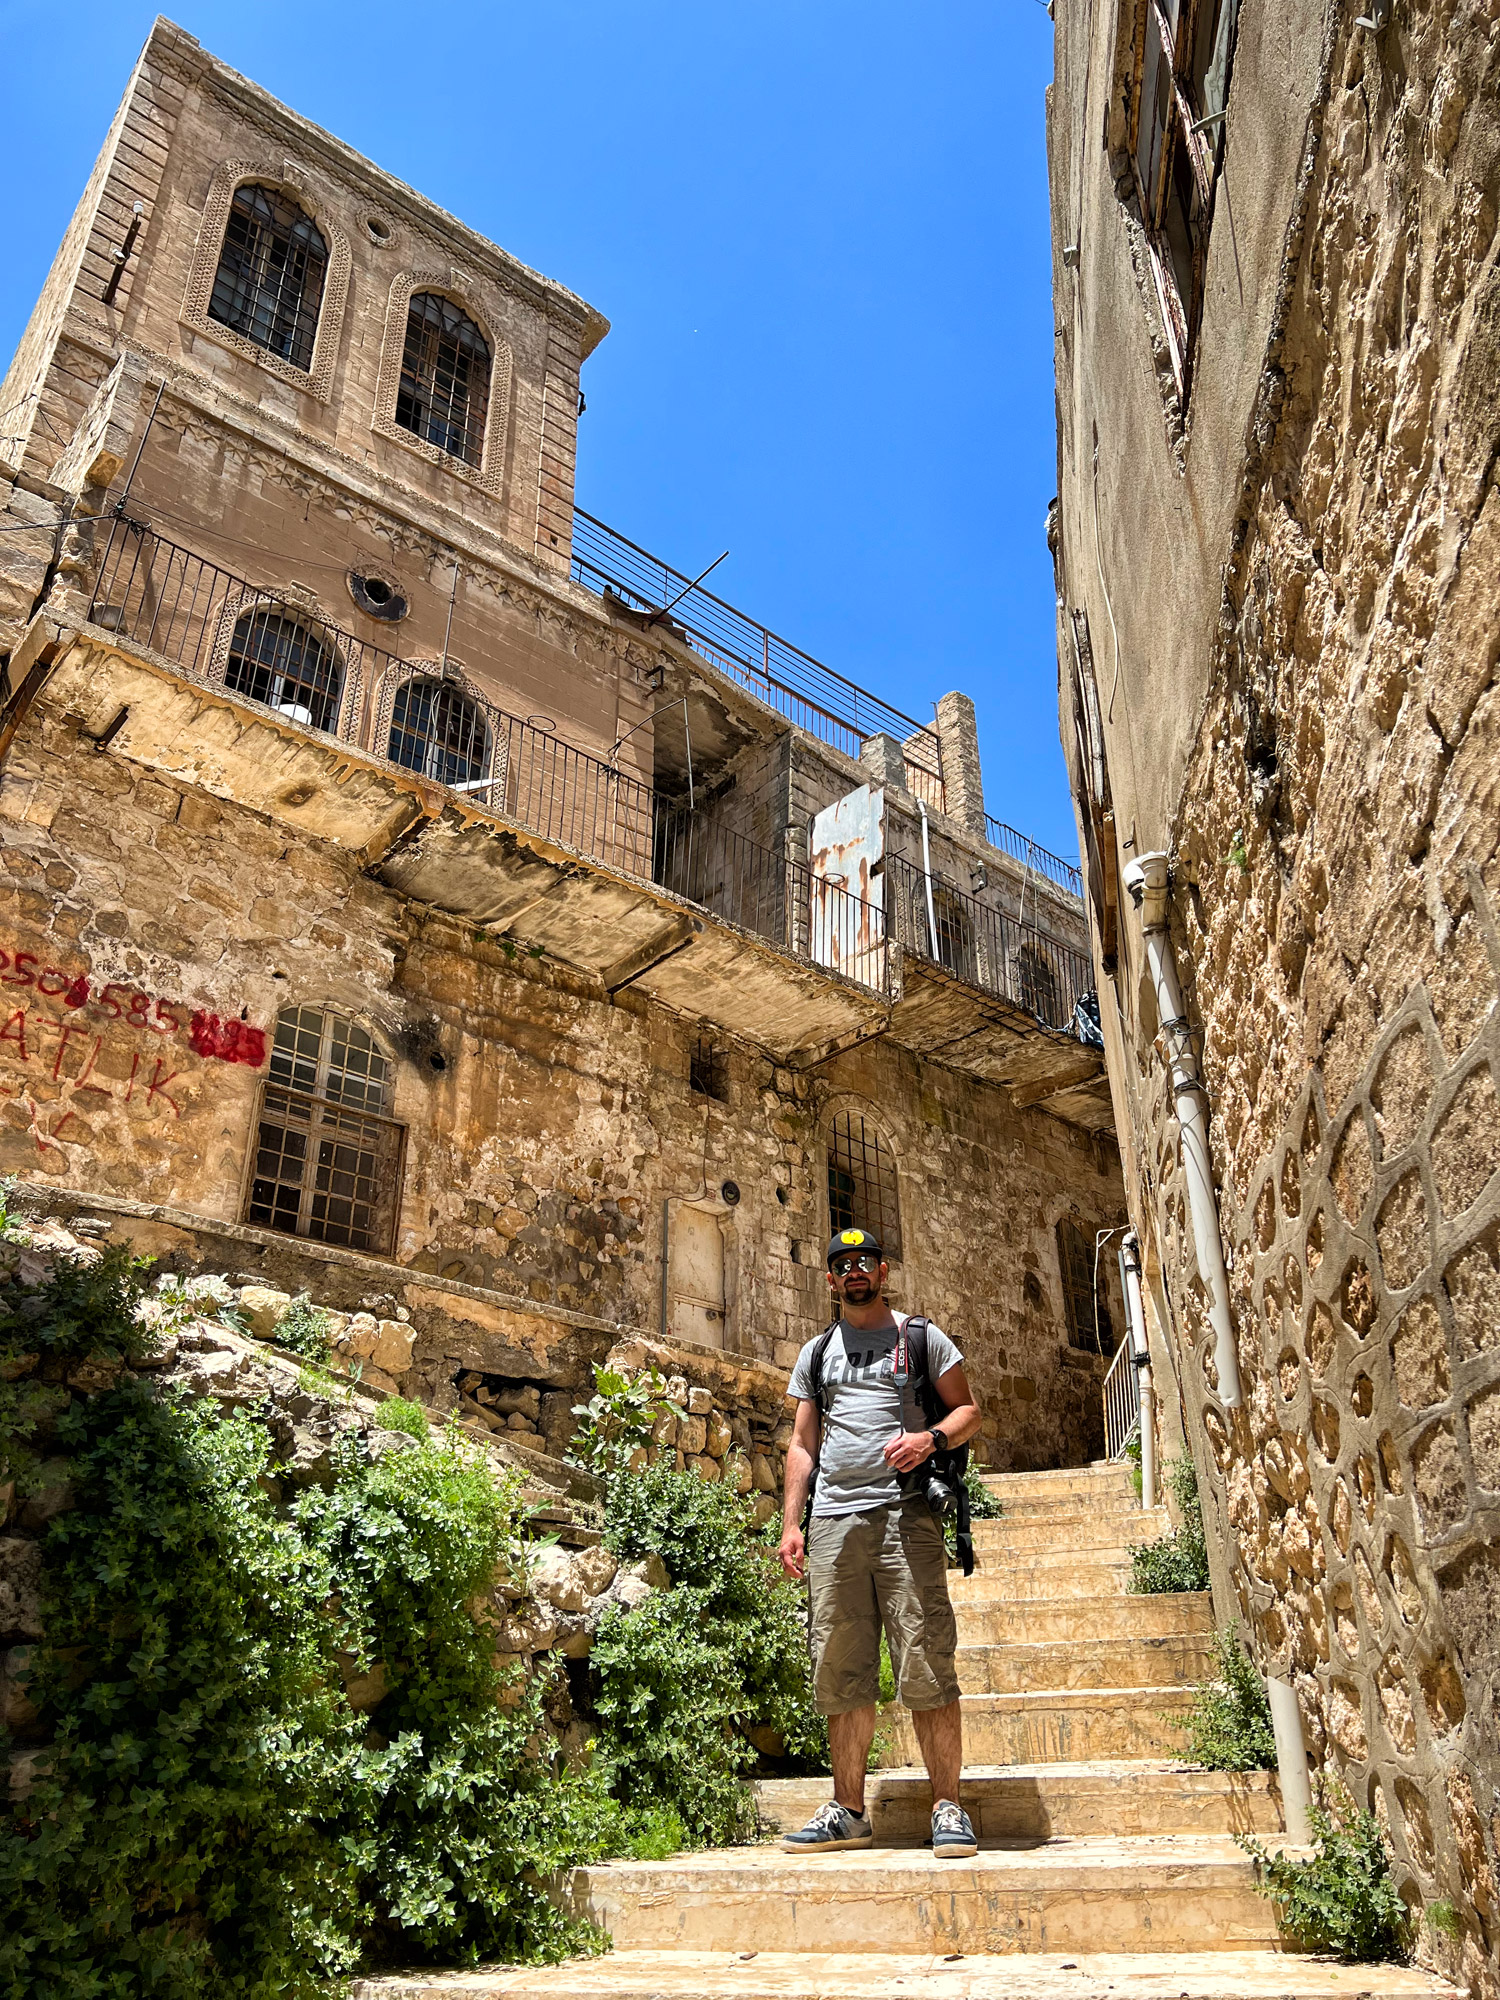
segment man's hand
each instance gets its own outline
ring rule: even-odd
[[[935,1448],[929,1430],[900,1433],[887,1444],[883,1453],[885,1460],[901,1473],[913,1471],[933,1455]]]
[[[804,1572],[805,1550],[804,1535],[799,1527],[792,1525],[785,1527],[777,1552],[786,1575],[794,1581],[800,1580]]]

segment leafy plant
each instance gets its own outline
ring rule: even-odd
[[[430,1424],[425,1408],[419,1403],[400,1396],[392,1396],[380,1405],[378,1420],[382,1428],[407,1434],[421,1440],[426,1440],[430,1434]]]
[[[516,1494],[444,1438],[368,1462],[351,1439],[338,1452],[332,1491],[309,1490],[285,1511],[264,1490],[272,1443],[267,1426],[130,1377],[47,1410],[48,1450],[67,1453],[76,1505],[51,1521],[44,1546],[46,1640],[34,1653],[27,1687],[50,1737],[29,1795],[0,1810],[0,1997],[94,2000],[149,1991],[158,2000],[198,2000],[213,1987],[238,2000],[307,1995],[371,1959],[558,1956],[590,1942],[545,1896],[547,1875],[642,1831],[607,1797],[598,1775],[567,1773],[533,1750],[543,1701],[540,1677],[506,1689],[474,1610],[519,1530]],[[0,1293],[0,1357],[57,1375],[79,1359],[138,1359],[153,1336],[138,1320],[140,1268],[115,1251],[94,1268],[61,1260],[47,1286]],[[0,1382],[9,1457],[34,1442],[36,1381]]]
[[[1132,1547],[1130,1590],[1141,1595],[1206,1590],[1210,1581],[1196,1472],[1191,1458],[1186,1455],[1168,1463],[1164,1473],[1179,1508],[1180,1525],[1155,1541]]]
[[[1310,1816],[1315,1853],[1302,1860],[1268,1852],[1263,1843],[1247,1835],[1238,1836],[1239,1843],[1257,1861],[1257,1887],[1275,1903],[1279,1925],[1298,1949],[1333,1952],[1346,1961],[1407,1961],[1414,1922],[1393,1881],[1381,1828],[1373,1815],[1358,1807],[1342,1784],[1321,1781]]]
[[[274,1336],[275,1345],[312,1363],[326,1366],[332,1347],[330,1322],[327,1313],[312,1304],[308,1293],[303,1293],[295,1297],[277,1327]]]
[[[579,1419],[567,1455],[568,1461],[604,1479],[627,1466],[632,1454],[650,1444],[653,1430],[663,1416],[680,1418],[686,1413],[666,1396],[667,1382],[654,1367],[630,1377],[597,1363],[594,1368],[595,1393],[586,1404],[574,1405],[572,1414]]]
[[[1269,1703],[1263,1679],[1243,1648],[1233,1627],[1228,1625],[1214,1635],[1216,1674],[1197,1686],[1192,1705],[1185,1718],[1193,1760],[1211,1770],[1248,1771],[1275,1768],[1276,1752]]]
[[[1138,1500],[1143,1494],[1142,1447],[1140,1436],[1136,1436],[1126,1445],[1124,1455],[1129,1465],[1132,1486]]]
[[[1462,1925],[1456,1909],[1450,1902],[1439,1900],[1428,1903],[1422,1913],[1424,1923],[1437,1934],[1450,1940],[1455,1940],[1461,1935]]]
[[[750,1509],[731,1490],[661,1461],[637,1473],[617,1475],[606,1492],[605,1544],[625,1563],[659,1553],[674,1583],[631,1612],[606,1612],[593,1648],[594,1704],[601,1723],[600,1752],[618,1797],[672,1809],[693,1841],[715,1845],[754,1833],[757,1809],[742,1777],[759,1755],[746,1732],[770,1730],[780,1737],[793,1764],[826,1770],[826,1727],[813,1710],[802,1594],[781,1573],[768,1546],[753,1533]]]

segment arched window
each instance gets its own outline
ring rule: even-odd
[[[477,325],[457,306],[439,294],[417,293],[410,298],[405,342],[395,409],[395,422],[430,444],[476,467],[481,463],[491,372],[491,351]]]
[[[236,621],[226,664],[225,687],[276,709],[296,721],[322,730],[332,730],[337,723],[342,689],[342,668],[336,652],[282,605],[266,605],[245,613]]]
[[[207,315],[302,370],[311,369],[327,259],[325,242],[310,217],[275,190],[249,183],[234,191],[222,248]]]
[[[889,1261],[901,1261],[902,1249],[895,1160],[874,1124],[856,1113],[840,1112],[833,1119],[828,1148],[828,1182],[830,1233],[853,1227],[865,1228],[879,1238]]]
[[[1064,1220],[1058,1223],[1056,1235],[1069,1343],[1074,1347],[1110,1356],[1115,1348],[1114,1333],[1106,1301],[1101,1271],[1096,1289],[1094,1247],[1089,1236],[1075,1222]]]
[[[382,1253],[393,1247],[405,1130],[388,1118],[393,1067],[361,1024],[334,1013],[306,1007],[289,1007],[279,1014],[258,1122],[255,1158],[246,1213],[247,1221],[306,1238]]]
[[[420,675],[405,682],[395,694],[387,754],[393,762],[456,789],[475,789],[487,780],[489,761],[489,730],[478,704],[450,684]]]

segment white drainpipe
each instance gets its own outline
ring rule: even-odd
[[[1141,1435],[1142,1508],[1148,1510],[1154,1508],[1157,1500],[1156,1455],[1154,1428],[1154,1390],[1141,1289],[1141,1267],[1139,1239],[1132,1229],[1126,1234],[1119,1255],[1133,1357],[1137,1372]]]
[[[919,797],[916,801],[921,820],[924,876],[929,933],[930,955],[934,962],[940,962],[932,885],[928,815],[924,802]]]
[[[1140,855],[1124,870],[1124,881],[1141,916],[1149,966],[1155,986],[1161,1030],[1167,1048],[1170,1086],[1180,1134],[1182,1159],[1199,1274],[1209,1297],[1209,1316],[1215,1335],[1215,1358],[1219,1399],[1226,1409],[1239,1408],[1243,1402],[1207,1135],[1207,1099],[1200,1080],[1184,1009],[1167,918],[1169,856],[1162,852]]]

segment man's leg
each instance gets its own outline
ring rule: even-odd
[[[876,1707],[872,1705],[828,1717],[834,1796],[838,1803],[854,1813],[863,1814],[866,1770],[876,1724]]]
[[[940,1708],[914,1711],[912,1717],[924,1762],[931,1781],[933,1805],[943,1800],[958,1802],[962,1765],[962,1735],[960,1702],[955,1700]]]

